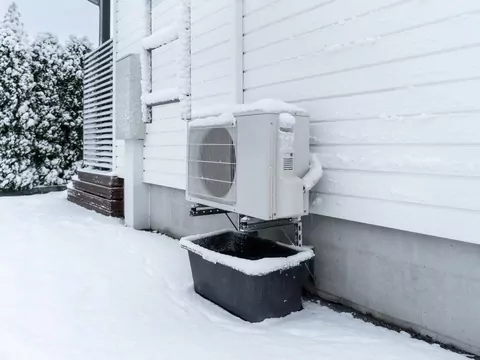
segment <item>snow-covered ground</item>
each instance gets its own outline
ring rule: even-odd
[[[64,192],[39,196],[0,199],[0,359],[5,360],[67,360],[83,359],[88,360],[199,359],[337,359],[410,359],[455,360],[464,357],[411,338],[406,334],[390,331],[312,303],[306,303],[304,310],[282,319],[271,320],[258,324],[250,324],[236,318],[196,295],[193,290],[187,255],[179,246],[178,242],[161,235],[136,231],[123,227],[120,221],[106,218],[67,203]]]

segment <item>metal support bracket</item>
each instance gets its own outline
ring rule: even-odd
[[[299,246],[303,246],[303,229],[302,222],[301,218],[291,218],[265,221],[246,217],[241,217],[239,226],[239,230],[245,232],[252,232],[264,229],[286,226],[290,225],[294,225],[295,237],[295,245]]]
[[[239,215],[239,222],[238,231],[245,232],[256,232],[260,230],[278,227],[293,225],[295,234],[295,246],[303,246],[303,227],[301,218],[291,218],[271,220],[261,220],[245,216]],[[231,212],[200,204],[195,204],[191,206],[190,212],[190,216],[195,217],[220,214],[227,214]]]
[[[301,220],[298,221],[294,223],[295,238],[295,242],[297,246],[303,246],[303,225]]]
[[[223,210],[203,205],[199,204],[195,204],[194,206],[193,204],[190,210],[190,216],[194,217],[210,215],[223,214],[228,213],[228,211]]]

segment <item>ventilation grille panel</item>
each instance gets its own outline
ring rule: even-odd
[[[292,171],[294,170],[293,165],[293,157],[284,157],[283,160],[283,170],[286,171]]]

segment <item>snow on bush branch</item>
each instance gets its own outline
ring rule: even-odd
[[[17,6],[12,3],[0,25],[0,191],[22,190],[45,185],[65,184],[76,171],[76,162],[81,159],[82,152],[83,94],[83,56],[91,50],[91,46],[86,39],[71,38],[63,47],[53,35],[45,34],[39,36],[31,43],[23,28]]]

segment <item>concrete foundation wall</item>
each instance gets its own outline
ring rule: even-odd
[[[405,328],[410,328],[424,335],[428,335],[441,342],[455,345],[468,351],[480,354],[480,311],[478,307],[480,296],[480,246],[342,220],[313,215],[305,219],[304,242],[315,246],[316,255],[315,264],[316,288],[321,296],[337,301]],[[193,218],[189,216],[190,204],[185,201],[185,191],[151,185],[150,194],[151,227],[175,237],[233,227],[224,215],[219,215]]]
[[[409,327],[422,334],[431,336],[438,341],[455,345],[480,355],[480,311],[478,305],[480,297],[480,245],[427,236],[325,217],[313,216],[305,220],[305,242],[314,245],[316,249],[315,268],[317,288],[321,295],[325,296],[403,327]]]

